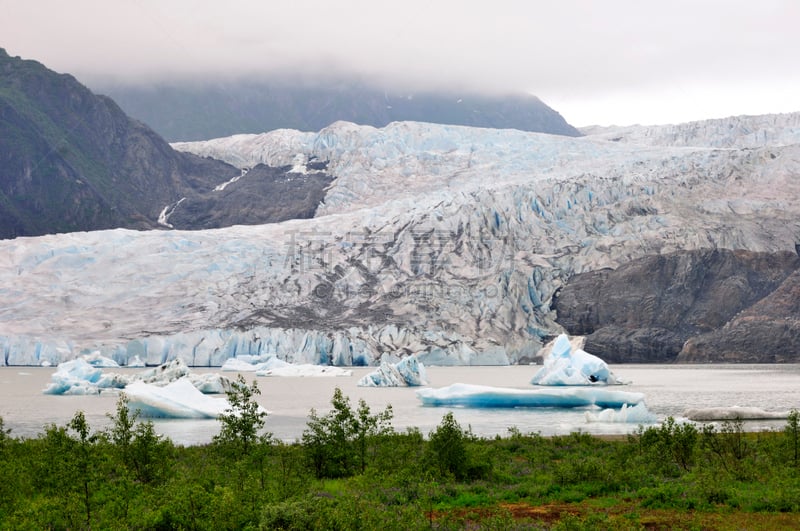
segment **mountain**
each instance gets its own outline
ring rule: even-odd
[[[166,225],[188,229],[216,227],[242,223],[260,223],[312,215],[315,204],[310,206],[306,196],[318,199],[331,179],[290,174],[292,167],[270,170],[271,175],[295,179],[295,187],[300,186],[303,199],[296,206],[280,196],[279,214],[275,216],[275,180],[251,178],[246,189],[234,183],[214,193],[214,189],[240,176],[242,171],[224,163],[173,150],[160,136],[143,124],[128,117],[110,98],[94,94],[70,75],[56,73],[37,62],[11,57],[0,48],[0,238],[113,228],[152,229]],[[244,213],[240,206],[246,201],[259,206]],[[175,216],[167,222],[167,211]]]
[[[346,121],[382,128],[393,121],[414,121],[504,129],[508,128],[570,136],[580,136],[580,132],[565,121],[563,117],[531,94],[515,94],[490,96],[473,93],[439,92],[404,93],[374,88],[359,82],[333,82],[327,85],[279,80],[269,81],[246,80],[226,83],[176,82],[150,87],[111,84],[101,87],[131,115],[148,124],[170,141],[189,141],[223,137],[239,133],[258,133],[279,129],[295,129],[305,131],[317,131],[336,121]]]
[[[151,364],[179,356],[192,365],[219,365],[228,357],[246,354],[338,365],[374,363],[414,353],[429,364],[492,364],[533,362],[541,345],[568,325],[561,306],[569,286],[584,274],[639,266],[629,283],[615,284],[616,314],[669,317],[674,308],[687,308],[693,327],[669,326],[694,338],[753,325],[758,303],[776,306],[759,337],[783,338],[799,319],[792,301],[796,245],[800,240],[800,144],[781,141],[792,136],[791,127],[775,131],[773,143],[753,148],[720,148],[638,144],[587,137],[574,138],[526,132],[398,121],[380,129],[340,121],[314,133],[285,130],[174,145],[181,150],[222,159],[244,170],[262,164],[310,173],[321,163],[333,177],[313,218],[200,231],[102,231],[0,241],[0,353],[6,364],[38,364],[97,349],[123,363],[136,354]],[[675,302],[629,297],[624,292],[669,294]],[[600,273],[584,292],[604,294]],[[725,343],[709,335],[706,353]],[[797,359],[797,351],[788,351],[780,360]],[[688,293],[697,290],[702,300],[693,303]],[[692,359],[707,359],[698,346]],[[776,359],[766,351],[757,360]],[[246,184],[249,172],[233,184]]]

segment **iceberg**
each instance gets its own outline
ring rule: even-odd
[[[740,420],[752,420],[787,419],[790,413],[789,411],[779,412],[769,412],[757,407],[751,407],[734,406],[728,407],[697,408],[688,409],[684,412],[684,416],[688,419],[694,421]]]
[[[586,411],[585,415],[586,421],[590,423],[596,423],[600,422],[607,423],[625,423],[652,424],[658,421],[657,416],[648,410],[644,401],[631,406],[624,404],[619,410],[609,408],[596,413]]]
[[[645,401],[642,393],[615,391],[597,388],[577,387],[566,387],[534,390],[510,388],[504,388],[457,383],[446,387],[421,389],[415,393],[425,406],[456,406],[482,408],[550,407],[563,408],[598,406],[602,408],[620,408],[626,405],[634,405]]]
[[[197,389],[188,378],[182,378],[163,386],[159,386],[138,381],[127,386],[123,392],[129,398],[128,407],[131,411],[139,411],[141,416],[145,418],[168,418],[201,419],[217,418],[230,406],[225,398],[217,398],[206,396]]]
[[[257,367],[256,376],[275,377],[346,377],[352,375],[352,370],[333,366],[310,364],[291,364],[276,358],[272,358]]]
[[[427,385],[427,376],[424,365],[414,356],[409,356],[394,364],[386,362],[382,362],[378,369],[364,376],[357,382],[357,386],[364,387],[385,387],[418,386]]]
[[[215,373],[201,374],[193,374],[181,359],[177,359],[163,365],[146,370],[138,374],[126,375],[115,373],[104,373],[100,367],[93,365],[84,357],[59,364],[56,370],[51,377],[51,383],[44,389],[43,394],[62,395],[81,395],[98,394],[107,390],[114,391],[125,388],[135,381],[159,386],[163,386],[182,378],[187,378],[200,392],[208,394],[218,394],[227,392],[231,387],[231,380],[226,377]]]
[[[121,366],[115,361],[107,357],[101,355],[100,351],[95,351],[90,354],[85,355],[80,357],[94,367],[103,368],[118,368]]]
[[[220,369],[221,371],[228,372],[254,372],[257,370],[257,366],[251,362],[238,358],[228,358],[223,364]]]
[[[545,357],[543,367],[539,369],[530,382],[534,385],[551,386],[605,385],[622,384],[616,377],[603,360],[579,348],[574,348],[566,334],[561,334],[555,339],[549,352]]]
[[[77,395],[98,394],[101,388],[112,387],[112,379],[104,378],[102,370],[92,365],[84,359],[80,358],[68,362],[60,363],[51,377],[51,383],[43,390],[43,394],[60,395]]]

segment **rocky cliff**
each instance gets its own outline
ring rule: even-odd
[[[553,300],[558,322],[572,334],[587,336],[586,349],[609,361],[622,362],[717,361],[787,361],[800,358],[797,329],[800,308],[798,287],[800,259],[795,253],[760,253],[724,250],[698,250],[643,257],[622,265],[614,270],[606,269],[579,274],[571,278]]]

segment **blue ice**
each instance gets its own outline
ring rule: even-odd
[[[620,408],[626,405],[633,405],[644,401],[643,393],[616,391],[595,387],[561,387],[534,389],[505,388],[457,383],[446,387],[421,389],[415,393],[425,406],[457,406],[479,408],[555,407],[560,408],[570,408],[596,406],[603,408]]]

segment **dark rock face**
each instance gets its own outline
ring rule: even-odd
[[[0,48],[0,238],[28,235],[121,227],[143,229],[156,227],[159,213],[163,206],[188,194],[195,186],[212,187],[239,172],[227,164],[176,152],[160,137],[146,126],[127,117],[111,99],[93,94],[71,76],[52,72],[39,63],[10,57]]]
[[[586,350],[610,362],[663,362],[676,360],[688,339],[719,330],[738,314],[774,292],[800,265],[800,258],[794,253],[757,253],[745,251],[703,250],[644,257],[613,270],[604,270],[575,275],[560,292],[553,303],[559,321],[571,335],[587,335]]]
[[[676,361],[683,362],[722,362],[726,361],[764,363],[800,363],[800,271],[795,271],[772,293],[768,295],[734,318],[722,328],[687,340]]]
[[[318,163],[316,173],[293,173],[291,166],[277,168],[260,164],[248,171],[238,180],[229,184],[222,190],[199,193],[179,203],[169,216],[169,223],[177,229],[201,229],[225,227],[235,224],[254,224],[280,222],[291,219],[312,218],[324,197],[326,187],[333,181],[333,177],[321,171],[328,164]]]
[[[257,81],[240,80],[234,83],[204,83],[168,84],[157,87],[108,86],[101,89],[110,95],[131,115],[143,121],[171,141],[205,140],[240,133],[259,133],[282,128],[317,131],[339,120],[380,127],[394,121],[419,121],[444,124],[513,129],[571,136],[582,136],[579,131],[567,123],[561,115],[534,96],[527,94],[496,96],[434,92],[409,94],[398,93],[353,82],[344,82],[315,86],[289,80]]]

